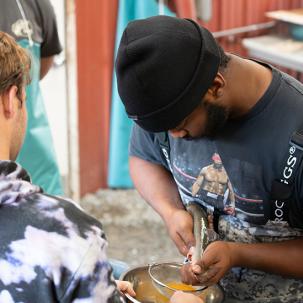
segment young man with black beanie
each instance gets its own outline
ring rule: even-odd
[[[116,66],[119,93],[129,117],[135,121],[130,141],[130,172],[136,188],[148,203],[161,215],[173,240],[182,254],[186,256],[191,247],[195,245],[192,218],[183,207],[190,201],[195,201],[213,215],[214,227],[218,232],[221,240],[209,244],[198,262],[187,266],[184,271],[186,282],[209,284],[220,282],[226,293],[226,302],[303,302],[303,182],[301,165],[303,140],[300,131],[303,127],[303,86],[298,81],[267,64],[224,53],[209,31],[191,20],[161,16],[130,22],[123,34],[117,55]],[[214,154],[222,165],[215,170],[210,167]]]

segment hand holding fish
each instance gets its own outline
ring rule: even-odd
[[[215,284],[225,275],[228,270],[234,266],[235,262],[233,256],[232,243],[221,241],[217,241],[208,245],[203,254],[200,260],[184,265],[181,270],[182,280],[185,283],[195,285],[202,285],[209,286]],[[189,259],[192,250],[191,248],[189,255]]]

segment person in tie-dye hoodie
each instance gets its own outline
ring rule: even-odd
[[[124,302],[123,291],[135,296],[135,294],[129,282],[115,281],[112,274],[112,270],[105,252],[107,244],[101,225],[98,221],[83,212],[78,205],[72,201],[44,194],[41,188],[31,183],[29,175],[21,166],[14,162],[22,145],[27,124],[26,97],[25,88],[30,78],[29,72],[31,63],[29,55],[7,34],[0,31],[0,207],[0,303],[37,303],[60,302],[88,303],[93,302]]]

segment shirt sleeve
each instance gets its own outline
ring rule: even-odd
[[[81,261],[77,271],[72,275],[72,279],[68,281],[60,299],[60,302],[64,303],[75,302],[73,303],[82,302],[93,303],[97,302],[110,303],[124,303],[125,301],[118,290],[115,280],[114,280],[111,267],[105,253],[104,239],[97,236],[95,241],[90,246],[85,256]]]
[[[62,50],[62,46],[61,46],[59,38],[56,18],[53,6],[52,5],[49,0],[35,0],[38,7],[40,14],[42,33],[41,56],[43,58],[59,54]]]
[[[148,132],[144,130],[136,124],[134,123],[132,130],[130,139],[129,152],[129,156],[134,156],[152,163],[157,164],[163,165],[167,170],[168,167],[165,159],[161,151],[158,139],[156,134]]]

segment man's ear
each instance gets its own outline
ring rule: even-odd
[[[17,86],[13,85],[3,94],[3,112],[6,118],[9,119],[13,117],[15,112],[14,105],[14,101],[16,97],[18,89]]]
[[[211,86],[208,90],[207,93],[209,97],[213,99],[217,99],[223,96],[224,90],[225,85],[226,87],[226,81],[222,74],[219,72],[218,72]]]

